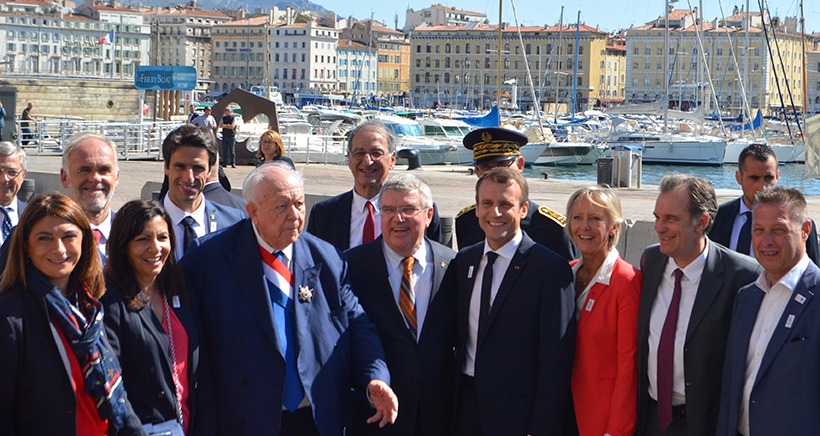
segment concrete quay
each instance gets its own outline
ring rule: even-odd
[[[631,227],[623,234],[618,248],[624,258],[637,264],[642,249],[658,240],[652,229],[654,203],[658,193],[657,185],[644,185],[640,188],[626,188],[618,189],[624,215]],[[468,172],[468,166],[428,166],[415,172],[431,186],[434,198],[442,216],[454,216],[463,208],[473,203],[476,177]],[[321,199],[338,194],[352,187],[352,175],[346,165],[298,164],[296,168],[304,174],[308,208]],[[160,184],[163,178],[163,161],[135,161],[120,161],[120,183],[112,203],[115,209],[130,200],[138,198],[149,198],[151,188],[143,189],[146,183],[153,182]],[[566,213],[566,203],[570,195],[579,188],[589,186],[590,182],[552,179],[528,179],[531,199],[541,205],[548,206],[562,213]],[[63,191],[59,183],[59,170],[62,158],[55,156],[29,156],[29,178],[36,178],[36,192]],[[224,169],[237,193],[245,176],[253,169],[249,166]],[[719,204],[741,195],[741,190],[717,190]],[[815,196],[809,198],[809,215],[815,218],[820,217],[820,200]],[[406,166],[396,166],[395,172],[406,170]]]

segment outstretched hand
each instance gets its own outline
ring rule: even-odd
[[[373,380],[368,383],[367,390],[368,398],[372,405],[376,410],[375,414],[366,420],[370,424],[378,422],[379,427],[382,428],[386,425],[394,423],[398,414],[398,401],[397,397],[390,387],[385,382],[378,380]]]

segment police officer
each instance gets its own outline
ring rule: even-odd
[[[528,142],[527,137],[517,132],[505,128],[489,127],[475,130],[466,135],[463,141],[466,148],[473,150],[475,174],[479,177],[491,169],[497,167],[507,167],[523,172],[525,161],[518,150]],[[540,206],[531,200],[526,218],[521,221],[521,228],[536,242],[554,251],[568,260],[574,259],[574,248],[564,230],[566,217],[552,209],[545,206]],[[475,212],[476,205],[472,204],[460,211],[455,218],[456,235],[458,246],[462,248],[484,241],[485,236],[479,225]]]

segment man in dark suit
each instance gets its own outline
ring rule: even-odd
[[[473,150],[475,175],[479,178],[490,169],[498,167],[506,167],[521,172],[525,169],[525,161],[518,150],[529,141],[526,136],[508,129],[498,128],[485,128],[474,130],[464,137],[463,142],[466,148]],[[557,253],[568,260],[574,259],[574,248],[564,230],[566,218],[561,214],[545,206],[540,206],[530,200],[527,216],[521,221],[521,228],[536,242]],[[456,238],[459,247],[466,247],[484,240],[484,234],[477,217],[476,205],[474,204],[463,209],[455,216]]]
[[[354,186],[352,190],[322,201],[314,205],[310,212],[307,231],[331,244],[341,251],[372,241],[380,234],[378,202],[378,195],[383,184],[387,180],[389,171],[393,169],[396,161],[396,135],[380,121],[372,120],[362,124],[351,130],[348,140],[348,153],[349,167],[354,178]],[[426,232],[427,238],[438,242],[440,238],[440,224],[437,210],[434,204],[434,217]]]
[[[20,216],[27,205],[16,196],[27,174],[27,163],[25,151],[12,142],[4,141],[0,143],[0,175],[2,179],[0,185],[0,244],[4,243],[10,236],[13,228],[17,225]]]
[[[227,189],[223,186],[221,178],[224,174],[220,174],[222,171],[222,167],[218,165],[213,165],[209,174],[202,192],[206,200],[243,211],[245,210],[245,203],[243,199],[237,195],[231,193]]]
[[[721,373],[732,306],[738,289],[754,281],[760,268],[754,260],[712,242],[706,237],[717,208],[715,192],[707,180],[688,175],[672,174],[663,178],[654,211],[656,231],[660,244],[648,247],[642,255],[641,268],[644,276],[638,317],[638,354],[639,400],[637,435],[714,435],[717,421]]]
[[[755,198],[755,194],[770,186],[776,185],[779,177],[778,163],[774,151],[767,144],[751,144],[741,151],[738,161],[738,169],[735,174],[737,183],[741,186],[743,192],[741,197],[722,204],[719,208],[714,225],[709,233],[709,239],[731,249],[755,257],[755,253],[751,249],[751,209]],[[806,242],[806,251],[809,257],[816,265],[820,265],[820,248],[818,248],[818,236],[815,223],[811,221],[811,230]]]
[[[565,408],[569,400],[569,389],[575,340],[574,295],[571,270],[567,261],[556,253],[534,242],[520,227],[520,222],[528,213],[528,186],[521,173],[507,168],[496,168],[483,175],[476,186],[477,216],[486,236],[484,241],[462,249],[451,263],[444,286],[455,286],[457,290],[457,324],[456,363],[458,376],[455,435],[547,435],[562,434]]]
[[[753,245],[756,256],[764,270],[756,282],[741,289],[736,299],[727,348],[717,435],[798,435],[820,434],[820,321],[820,303],[813,301],[820,291],[820,269],[807,257],[805,242],[812,228],[806,213],[806,200],[799,190],[791,188],[772,187],[757,194],[753,209]]]
[[[205,198],[202,192],[212,167],[217,164],[217,151],[215,139],[209,132],[190,125],[183,125],[169,133],[163,143],[163,155],[165,163],[165,173],[168,178],[168,193],[160,202],[172,219],[177,242],[174,251],[177,259],[181,259],[191,242],[198,238],[225,228],[246,217],[245,211],[211,202]]]
[[[218,418],[218,434],[318,435],[343,434],[349,411],[347,401],[350,387],[365,389],[377,413],[368,420],[382,426],[395,421],[398,405],[395,395],[388,385],[390,379],[377,331],[367,318],[351,289],[346,261],[332,246],[310,234],[302,232],[304,220],[304,186],[299,174],[277,166],[265,165],[252,171],[242,184],[249,217],[221,232],[196,241],[182,261],[191,288],[197,297],[202,323],[203,348],[213,377]]]
[[[115,144],[100,134],[89,132],[74,134],[64,145],[60,175],[62,186],[68,190],[68,195],[81,206],[90,223],[99,247],[102,258],[105,259],[106,245],[111,228],[114,213],[111,209],[111,202],[119,180],[119,170],[117,160],[117,148]]]
[[[441,286],[446,267],[455,255],[453,250],[425,237],[425,230],[433,218],[431,190],[420,178],[410,174],[402,174],[390,178],[382,187],[379,197],[381,236],[374,241],[346,251],[350,269],[351,284],[362,306],[379,331],[393,382],[392,387],[398,397],[401,411],[395,424],[384,428],[383,434],[402,435],[434,435],[447,433],[452,426],[452,414],[455,332],[455,288]]]

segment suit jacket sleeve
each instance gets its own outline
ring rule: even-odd
[[[570,400],[569,394],[576,336],[574,292],[572,274],[568,262],[560,265],[554,264],[550,269],[553,273],[541,304],[539,349],[539,372],[537,382],[538,388],[533,407],[529,429],[529,434],[562,434],[564,411]]]
[[[433,217],[429,225],[426,230],[426,237],[431,240],[440,243],[444,243],[441,240],[441,228],[440,219],[437,206],[434,202],[433,207]]]
[[[15,406],[15,399],[19,377],[21,353],[20,346],[24,339],[22,334],[23,322],[22,318],[11,315],[21,309],[17,297],[12,302],[12,294],[0,295],[0,345],[0,393],[0,434],[13,436],[16,434],[14,424],[13,413]]]

